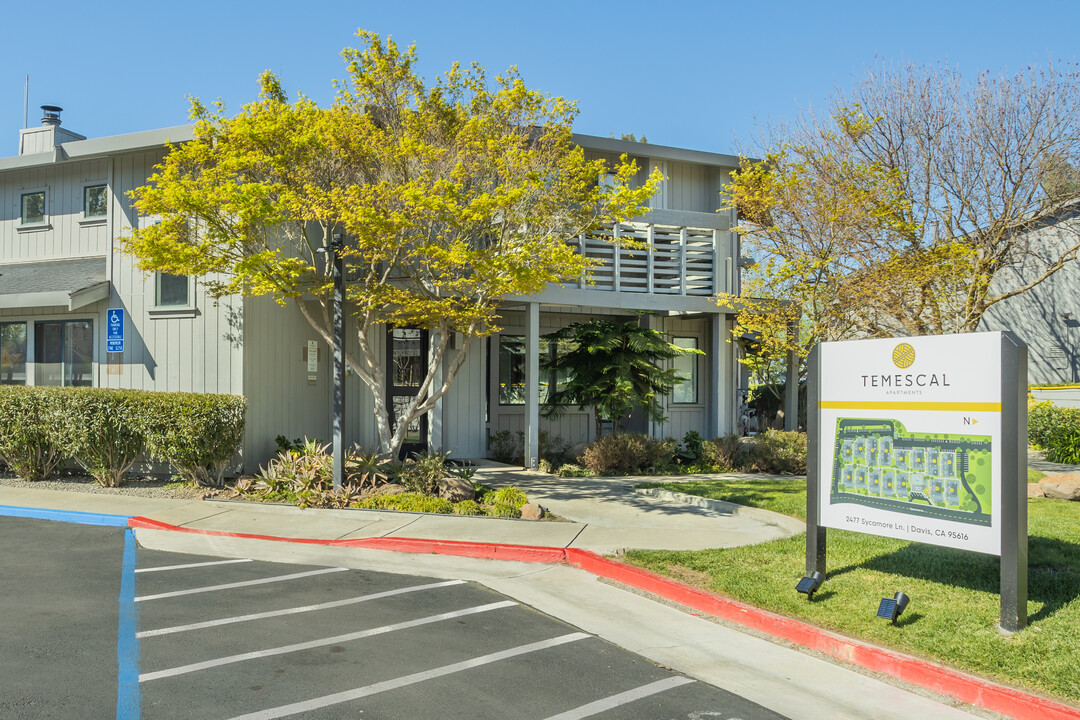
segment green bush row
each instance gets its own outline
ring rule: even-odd
[[[118,486],[129,468],[145,452],[153,459],[169,463],[181,477],[199,484],[220,487],[229,462],[240,449],[244,430],[246,401],[240,396],[193,393],[171,393],[96,388],[0,386],[0,458],[20,477],[32,480],[48,478],[64,460],[73,459],[103,486]]]
[[[1031,445],[1046,450],[1046,460],[1053,462],[1072,464],[1080,464],[1080,408],[1057,407],[1048,401],[1038,402],[1030,401],[1028,408],[1028,440]]]
[[[706,473],[735,471],[801,475],[806,473],[807,442],[805,433],[769,430],[749,438],[740,438],[734,435],[704,441],[697,432],[688,432],[681,443],[673,439],[659,440],[642,434],[616,433],[603,437],[587,446],[579,459],[580,464],[594,473],[657,474],[672,472]],[[580,475],[577,466],[565,465],[554,470],[564,476]]]

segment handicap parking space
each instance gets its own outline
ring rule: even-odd
[[[35,526],[14,527],[12,518],[0,518],[0,542],[6,550],[24,546],[27,531],[38,552],[18,573],[20,586],[45,585],[32,596],[28,627],[48,627],[60,638],[80,624],[87,625],[65,641],[57,640],[58,673],[86,673],[80,687],[56,691],[47,684],[21,696],[38,705],[0,711],[3,718],[86,717],[223,720],[279,718],[521,718],[559,720],[575,718],[707,719],[773,719],[781,716],[732,694],[659,666],[475,583],[339,568],[179,554],[133,547],[130,531],[18,520]],[[23,677],[28,685],[37,684],[35,661],[12,664],[24,648],[5,639],[0,664],[4,678]],[[19,607],[20,593],[5,592],[5,607]],[[73,606],[54,596],[80,595],[84,600]],[[4,577],[15,577],[5,560]],[[7,617],[8,630],[21,622]],[[124,577],[134,581],[124,590]]]

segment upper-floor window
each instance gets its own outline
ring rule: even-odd
[[[105,184],[89,186],[84,187],[83,214],[83,219],[97,219],[106,217],[108,208],[108,190]]]
[[[36,225],[45,223],[46,217],[45,205],[46,195],[44,190],[25,193],[21,194],[21,225]]]
[[[693,404],[698,403],[698,388],[699,382],[698,353],[676,356],[673,361],[673,367],[682,382],[674,387],[671,398],[673,404]],[[681,348],[698,350],[698,339],[690,337],[674,337],[673,344]]]
[[[155,306],[161,308],[181,308],[190,306],[191,286],[189,275],[176,275],[160,272],[155,274]]]

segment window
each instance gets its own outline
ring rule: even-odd
[[[499,339],[499,405],[524,405],[526,401],[525,377],[526,367],[525,340],[524,336],[501,335]]]
[[[107,185],[100,185],[88,186],[84,188],[83,219],[99,219],[107,217],[108,203],[108,196]]]
[[[21,197],[21,225],[37,225],[45,223],[45,190],[27,193],[23,193]]]
[[[11,385],[26,385],[26,339],[27,327],[25,322],[0,323],[0,384]]]
[[[698,362],[699,354],[678,355],[673,361],[673,368],[683,382],[675,386],[672,392],[672,403],[677,404],[693,404],[698,403]],[[677,337],[673,339],[673,344],[679,347],[694,350],[698,350],[698,338],[681,338]]]
[[[525,373],[526,365],[525,336],[501,335],[499,341],[499,401],[501,405],[524,405],[526,401]],[[539,389],[539,400],[542,404],[547,401],[555,390],[565,387],[568,377],[566,373],[560,373],[557,377],[550,373],[546,377],[542,374],[538,383]],[[574,348],[574,342],[569,340],[552,341],[541,338],[539,342],[540,358],[552,360]]]
[[[38,385],[61,386],[93,386],[93,324],[91,320],[43,321],[35,323],[35,381]]]
[[[171,274],[160,272],[155,275],[155,306],[161,308],[181,308],[190,306],[190,282],[188,276]]]

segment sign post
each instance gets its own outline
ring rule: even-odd
[[[808,379],[808,482],[806,571],[826,572],[826,528],[843,529],[1000,556],[1001,560],[1001,628],[1016,632],[1027,623],[1026,406],[1026,347],[1006,333],[975,333],[959,335],[821,343],[810,355]]]
[[[106,334],[106,351],[110,353],[123,353],[125,342],[125,310],[118,308],[111,308],[107,310]]]

